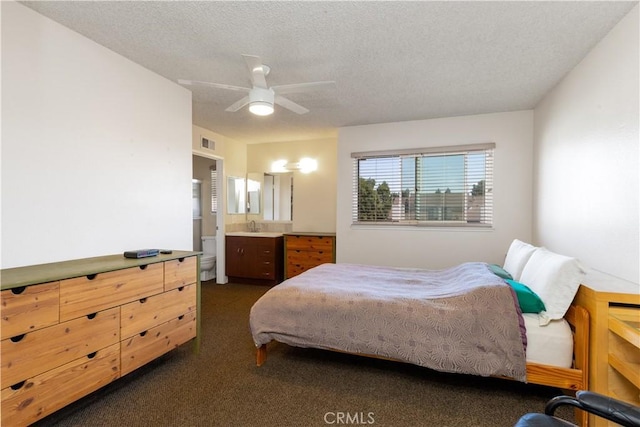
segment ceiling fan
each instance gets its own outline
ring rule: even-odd
[[[308,113],[308,109],[282,96],[282,94],[306,92],[331,88],[335,86],[335,81],[323,81],[272,86],[267,86],[266,77],[270,71],[270,67],[262,63],[261,57],[250,55],[242,55],[249,71],[252,88],[224,84],[180,79],[178,83],[185,85],[199,85],[242,92],[249,94],[230,106],[224,111],[235,112],[249,104],[249,109],[253,114],[265,116],[274,113],[274,103],[298,114]]]

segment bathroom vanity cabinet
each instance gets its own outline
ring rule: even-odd
[[[200,299],[199,256],[197,252],[175,251],[171,254],[139,259],[129,259],[116,255],[30,266],[2,270],[1,305],[1,425],[22,426],[31,424],[134,370],[192,339],[197,350],[199,343],[199,303]]]
[[[283,235],[274,236],[255,233],[255,236],[247,235],[226,235],[226,273],[231,283],[241,283],[274,285],[280,283],[283,279]]]

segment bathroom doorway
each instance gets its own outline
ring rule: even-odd
[[[216,251],[215,276],[215,283],[225,283],[224,258],[224,232],[217,232],[224,229],[224,224],[223,169],[223,159],[211,158],[193,154],[192,159],[193,201],[193,251],[203,251],[203,236],[215,236]],[[199,202],[195,201],[199,195]],[[195,205],[199,204],[199,210]]]

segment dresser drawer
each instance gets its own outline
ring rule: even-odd
[[[43,417],[48,415],[76,400],[106,385],[119,377],[120,357],[120,342],[77,359],[37,376],[28,379],[14,388],[10,387],[4,388],[1,393],[2,401],[2,425],[11,426],[29,425]]]
[[[319,265],[323,263],[329,263],[333,262],[333,254],[330,252],[320,251],[316,252],[298,251],[287,251],[287,264],[298,264]]]
[[[252,240],[252,242],[256,242],[255,244],[258,249],[258,252],[272,257],[277,247],[278,239],[276,238],[271,239],[269,238],[257,238],[257,240]]]
[[[5,290],[0,293],[1,309],[1,340],[32,331],[58,323],[59,317],[59,281],[49,283]]]
[[[288,277],[292,277],[302,272],[323,264],[323,262],[318,263],[312,262],[296,262],[298,263],[291,262],[287,262],[287,271]]]
[[[287,278],[290,278],[296,276],[313,267],[315,266],[313,266],[305,265],[305,266],[298,264],[287,264]]]
[[[87,276],[64,280],[60,282],[60,320],[64,321],[89,314],[159,293],[163,291],[163,263],[156,263],[143,266],[113,271]]]
[[[164,289],[169,290],[183,286],[195,283],[197,282],[198,269],[197,264],[197,256],[183,258],[164,262]]]
[[[257,278],[270,279],[276,279],[276,270],[273,260],[256,260],[257,266],[255,270],[259,277]]]
[[[5,388],[32,377],[106,347],[119,341],[120,317],[120,307],[85,316],[16,337],[1,341],[1,389]]]
[[[150,329],[161,324],[185,314],[196,312],[196,285],[193,284],[188,286],[177,288],[173,290],[127,304],[121,307],[121,340]]]
[[[135,335],[122,341],[121,346],[121,374],[122,376],[153,360],[163,354],[196,337],[196,313],[190,313],[160,325],[140,334]]]
[[[333,252],[333,246],[334,238],[327,236],[306,236],[286,235],[286,243],[285,243],[287,250],[321,251],[326,251]]]

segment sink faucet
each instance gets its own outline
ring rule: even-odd
[[[248,227],[250,232],[257,232],[257,229],[255,220],[251,220]]]

